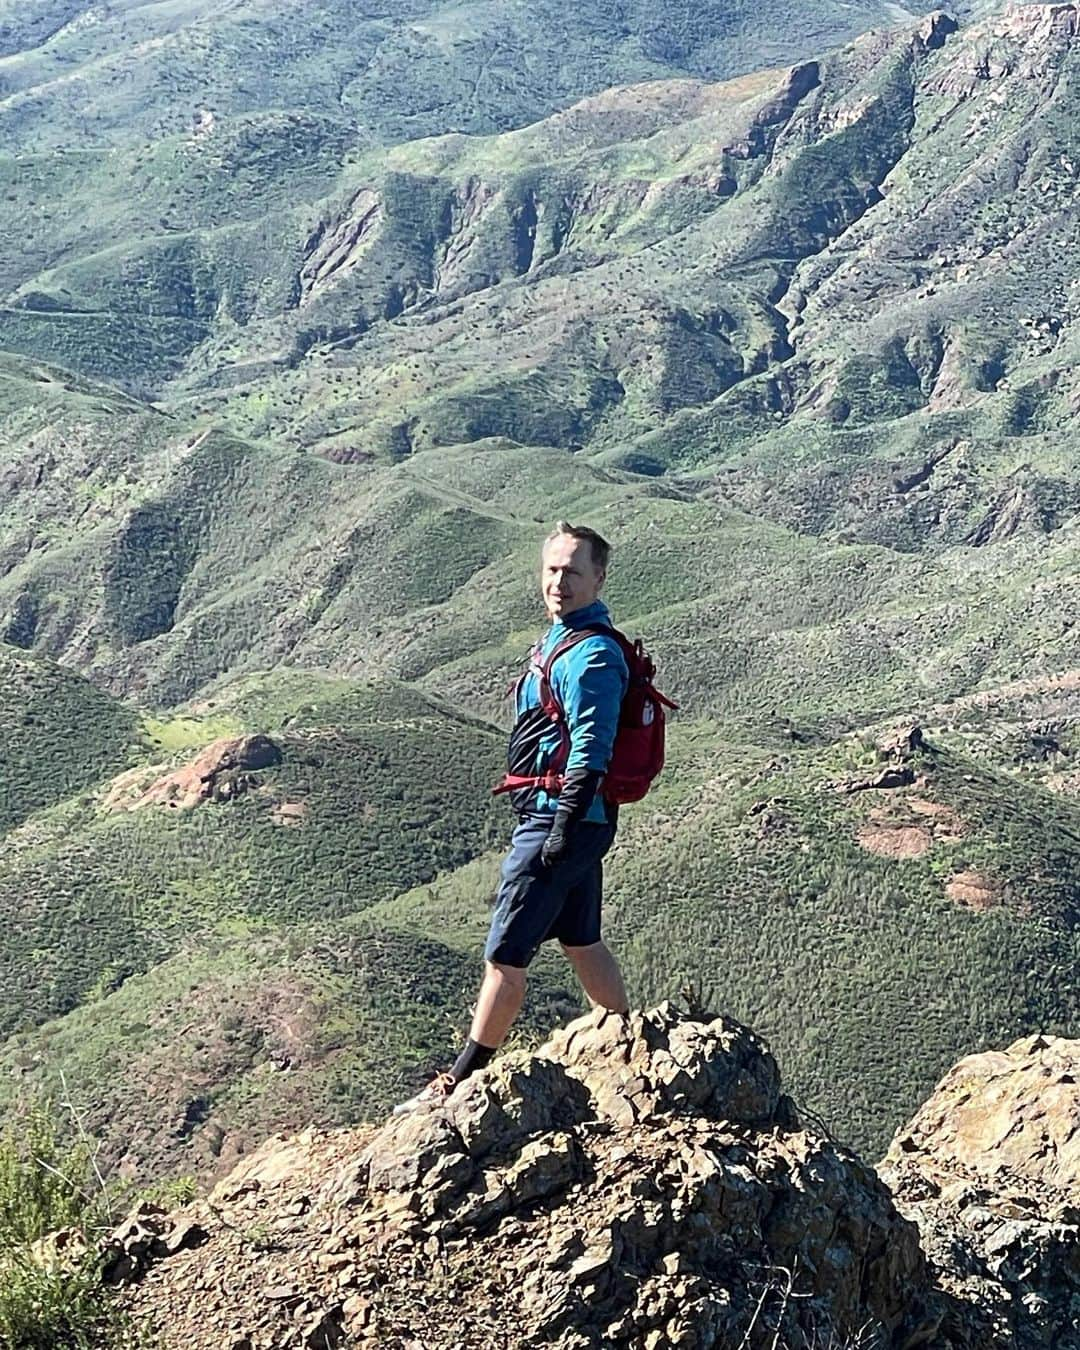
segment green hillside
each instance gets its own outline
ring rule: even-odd
[[[146,747],[142,765],[8,834],[0,874],[0,909],[5,915],[2,962],[10,971],[0,1012],[0,1032],[7,1033],[65,1013],[88,995],[106,993],[201,937],[348,915],[468,860],[493,842],[493,813],[486,792],[497,775],[498,747],[491,728],[447,716],[418,693],[394,686],[342,687],[313,676],[258,686],[235,707],[206,719],[147,722],[143,735],[175,749],[169,759],[152,762]],[[154,786],[195,759],[197,750],[241,730],[270,734],[278,762],[240,774],[225,763],[211,800],[188,806],[182,783],[170,792]],[[455,765],[452,780],[443,765]]]
[[[126,0],[103,7],[77,0],[4,0],[0,7],[0,138],[16,151],[127,144],[200,128],[207,119],[303,108],[330,119],[358,141],[394,141],[455,130],[480,134],[526,124],[589,93],[627,82],[688,74],[714,79],[799,58],[876,26],[893,25],[918,12],[878,0],[823,0],[811,10],[773,0],[761,5],[673,0],[661,13],[641,0],[590,0],[569,10],[550,1],[488,0],[462,5],[443,0],[376,1],[311,8],[243,0],[224,6],[196,0],[160,4]]]
[[[827,53],[827,44],[883,16],[874,8],[759,11],[676,6],[661,31],[634,5],[580,6],[561,28],[545,6],[414,4],[389,15],[372,6],[7,5],[0,0],[0,176],[0,721],[1,1108],[64,1070],[116,1163],[138,1177],[211,1169],[268,1130],[376,1113],[443,1059],[466,1018],[508,813],[486,793],[500,760],[507,683],[544,620],[535,591],[536,547],[555,519],[588,520],[616,546],[607,594],[620,625],[646,635],[681,711],[662,789],[626,816],[611,866],[611,932],[641,1002],[695,985],[769,1035],[800,1100],[859,1148],[875,1151],[957,1056],[1037,1028],[1074,1032],[1080,855],[1079,348],[1076,5],[1015,7],[969,27],[918,15]],[[539,964],[525,1036],[565,1013],[578,997],[553,954]],[[202,760],[247,735],[272,743],[256,767]],[[925,733],[889,750],[887,732],[917,723]]]
[[[298,672],[284,682],[246,681],[235,697],[204,713],[148,725],[157,738],[188,743],[174,758],[189,759],[197,742],[239,724],[272,726],[284,759],[237,798],[180,811],[135,802],[158,771],[132,771],[94,804],[45,815],[9,835],[0,898],[6,913],[4,962],[16,975],[7,995],[6,1098],[54,1082],[59,1068],[89,1113],[111,1161],[146,1176],[212,1170],[268,1130],[379,1114],[454,1044],[473,993],[505,825],[505,807],[484,813],[485,751],[467,754],[459,799],[433,789],[421,758],[447,753],[445,722],[402,692],[355,690]],[[683,722],[662,790],[627,815],[610,867],[609,929],[637,998],[646,1002],[691,986],[767,1033],[799,1099],[858,1147],[877,1151],[961,1049],[993,1046],[1025,1025],[1058,1032],[1074,1024],[1079,1000],[1076,927],[1080,895],[1080,813],[1074,800],[1050,791],[1045,777],[1080,748],[1076,738],[1007,772],[989,756],[978,725],[945,718],[915,750],[876,731],[830,741],[788,724],[739,735],[729,720]],[[579,996],[554,952],[537,962],[524,1036],[572,1010]],[[29,919],[18,904],[27,892],[38,896],[42,917]],[[70,923],[95,937],[73,950]]]
[[[0,835],[40,809],[60,802],[131,762],[136,752],[137,719],[131,711],[99,691],[80,676],[44,660],[28,656],[15,647],[0,643]]]

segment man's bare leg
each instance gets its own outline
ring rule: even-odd
[[[629,1011],[628,997],[618,964],[606,945],[602,941],[583,947],[568,947],[563,944],[563,951],[572,964],[582,986],[593,1005],[623,1014]]]
[[[526,985],[526,969],[486,961],[485,973],[470,1029],[470,1038],[480,1046],[496,1049],[501,1045],[522,1006]]]

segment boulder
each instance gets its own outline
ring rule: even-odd
[[[968,1350],[1071,1350],[1080,1345],[1080,1041],[1036,1035],[1018,1040],[1007,1049],[968,1056],[951,1069],[910,1123],[897,1133],[880,1170],[902,1211],[917,1223],[938,1283],[954,1300],[943,1329],[950,1345]]]
[[[281,749],[271,737],[262,733],[244,736],[220,738],[207,746],[190,762],[162,774],[146,784],[147,770],[130,770],[116,779],[105,800],[105,805],[112,810],[135,810],[154,805],[185,811],[206,802],[226,802],[257,785],[253,773],[279,764],[282,759]]]

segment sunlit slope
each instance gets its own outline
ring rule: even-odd
[[[113,405],[98,424],[83,406],[50,419],[14,450],[18,487],[1,522],[0,549],[24,549],[28,522],[53,545],[32,550],[0,580],[0,607],[11,639],[75,662],[102,683],[152,706],[180,702],[233,673],[287,664],[417,680],[489,713],[542,618],[533,594],[536,546],[552,518],[587,516],[611,534],[617,550],[608,593],[620,621],[645,629],[690,708],[766,714],[774,706],[842,726],[978,687],[981,681],[1072,664],[1076,530],[1021,533],[989,550],[967,546],[902,556],[879,545],[816,539],[728,506],[705,491],[677,489],[597,467],[567,452],[525,450],[503,442],[419,454],[399,467],[367,471],[215,433],[207,435]],[[75,429],[83,454],[64,452]]]
[[[332,4],[313,7],[245,0],[225,5],[193,0],[159,4],[128,0],[102,7],[83,0],[5,0],[0,9],[0,135],[13,150],[125,145],[251,113],[302,108],[333,121],[358,141],[395,140],[455,130],[483,133],[523,125],[589,93],[628,81],[684,74],[718,79],[819,51],[873,26],[893,25],[927,6],[902,7],[877,0],[823,0],[811,10],[782,0],[757,5],[673,0],[661,12],[640,0],[612,5],[589,0],[569,10],[550,1],[486,0],[465,6],[441,0]]]
[[[104,777],[99,765],[94,788],[38,814],[6,835],[0,874],[0,910],[5,917],[0,945],[5,971],[0,1027],[6,1033],[56,1016],[178,952],[240,927],[275,928],[350,914],[462,863],[494,842],[494,812],[487,793],[498,772],[499,738],[489,726],[448,714],[419,693],[395,685],[355,686],[311,674],[290,680],[260,681],[196,717],[144,720],[141,752],[135,765],[116,777]],[[270,740],[252,756],[231,749],[230,743],[252,732]],[[59,775],[64,759],[53,744],[46,766]],[[94,746],[104,729],[95,725],[81,733]]]
[[[413,680],[489,714],[543,618],[534,595],[536,547],[553,518],[587,517],[611,535],[617,551],[607,593],[621,622],[647,631],[671,682],[691,710],[763,717],[775,709],[841,728],[1028,674],[1075,666],[1076,528],[1068,519],[1047,531],[1019,512],[992,545],[952,544],[902,552],[845,536],[816,537],[727,504],[716,484],[643,479],[558,449],[529,449],[502,441],[418,453],[399,466],[359,468],[197,427],[18,362],[3,433],[8,491],[0,507],[0,613],[7,641],[48,652],[150,707],[179,703],[233,674],[285,664]],[[966,513],[971,530],[997,508],[985,493]],[[930,503],[932,490],[910,493],[911,502]],[[878,513],[868,507],[862,519],[871,531]]]
[[[1075,6],[1025,6],[957,33],[946,19],[864,38],[830,56],[716,86],[677,80],[606,92],[523,130],[492,138],[451,136],[354,154],[312,113],[174,136],[114,157],[43,155],[13,174],[7,208],[14,222],[48,198],[48,227],[2,261],[10,300],[0,332],[4,344],[144,390],[164,390],[246,434],[286,441],[353,463],[398,459],[426,446],[504,435],[520,442],[586,448],[637,470],[725,468],[724,491],[757,508],[778,476],[790,489],[768,507],[809,528],[860,523],[850,499],[884,508],[884,529],[909,546],[938,526],[958,538],[982,497],[1018,493],[1028,517],[1052,525],[1077,504],[1060,456],[1074,419],[1074,310]],[[928,513],[906,498],[925,482],[948,488],[948,510]],[[1014,481],[1001,440],[1024,442],[1027,466]],[[812,481],[821,458],[839,461],[827,481]]]
[[[393,1102],[412,1092],[461,1040],[461,1011],[476,993],[478,954],[445,944],[441,935],[391,931],[362,917],[278,926],[251,925],[188,943],[183,950],[51,1022],[9,1037],[0,1048],[0,1114],[33,1090],[58,1093],[62,1086],[100,1147],[100,1167],[139,1184],[184,1176],[205,1182],[239,1153],[249,1151],[270,1133],[382,1117]],[[579,1008],[565,970],[540,961],[519,1029],[534,1040]]]

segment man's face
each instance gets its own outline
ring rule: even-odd
[[[598,598],[606,574],[593,563],[591,543],[587,540],[579,540],[571,536],[560,535],[546,544],[542,554],[541,585],[545,605],[551,620],[558,620],[590,604]]]

